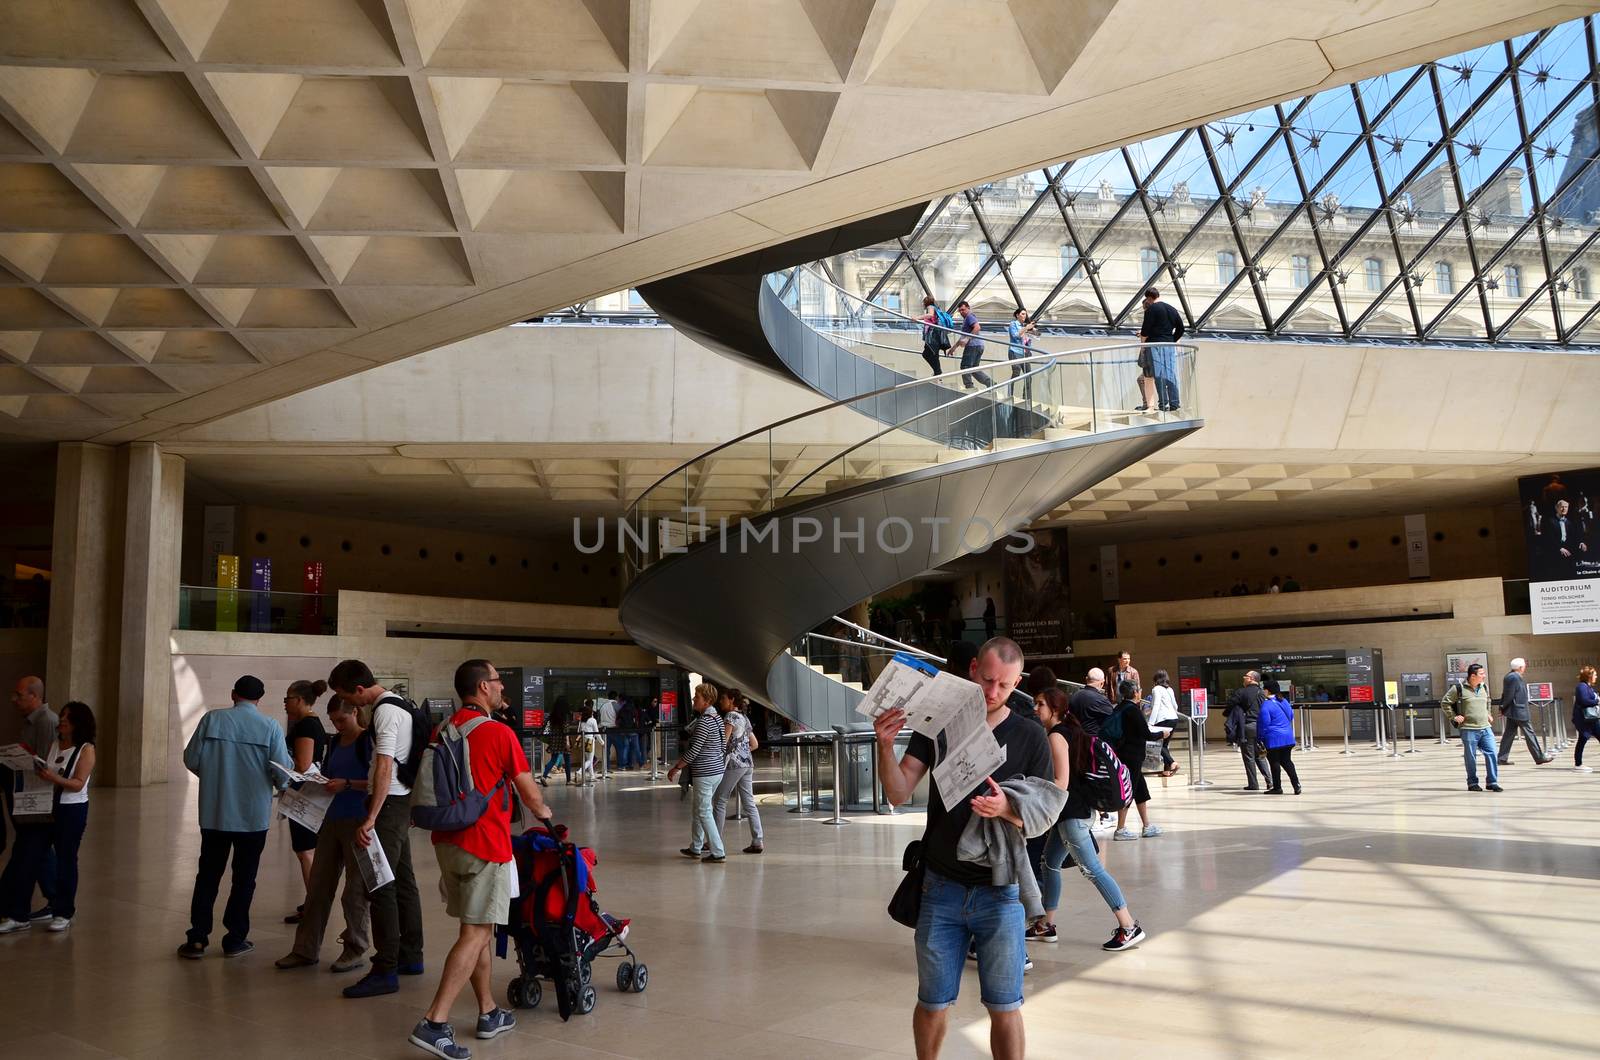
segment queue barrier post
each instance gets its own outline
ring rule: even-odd
[[[1349,746],[1350,722],[1349,709],[1347,705],[1341,706],[1342,734],[1343,746],[1342,755],[1350,755],[1358,753],[1352,751]]]
[[[1214,782],[1205,779],[1205,735],[1204,730],[1205,718],[1179,713],[1188,722],[1190,765],[1190,778],[1188,786],[1192,788],[1204,788],[1214,786]]]
[[[1405,754],[1414,754],[1418,753],[1416,746],[1416,737],[1415,712],[1414,708],[1407,708],[1407,720],[1409,748]]]
[[[1443,746],[1447,743],[1445,726],[1446,720],[1446,715],[1442,704],[1436,704],[1434,708],[1436,715],[1436,730],[1438,743]]]
[[[792,747],[794,755],[796,786],[796,804],[787,812],[794,813],[804,813],[804,805],[805,782],[804,775],[804,760],[800,745],[797,741]]]
[[[832,744],[832,752],[833,813],[831,818],[823,822],[831,826],[842,826],[850,823],[842,817],[843,793],[843,779],[842,762],[845,745],[843,728],[835,726]]]
[[[1560,708],[1561,701],[1558,697],[1551,701],[1551,712],[1556,730],[1556,740],[1554,748],[1557,752],[1563,750],[1569,745],[1565,719]]]

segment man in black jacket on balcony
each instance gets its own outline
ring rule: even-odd
[[[1159,411],[1175,411],[1181,406],[1176,371],[1176,344],[1184,335],[1184,323],[1181,315],[1176,309],[1160,300],[1160,291],[1150,286],[1144,293],[1145,311],[1139,334],[1140,341],[1148,345],[1150,349],[1141,352],[1140,361],[1145,376],[1153,377]]]

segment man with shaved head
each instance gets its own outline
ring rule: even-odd
[[[1079,721],[1085,731],[1092,735],[1098,734],[1103,724],[1113,712],[1114,706],[1105,694],[1106,674],[1101,668],[1093,667],[1087,673],[1084,687],[1073,693],[1069,700],[1068,709]]]
[[[21,731],[17,740],[36,755],[46,756],[57,735],[58,716],[46,705],[44,683],[39,677],[31,675],[20,678],[16,683],[12,693],[12,702],[21,717]],[[54,851],[47,855],[46,863],[40,877],[40,888],[46,899],[46,907],[32,915],[29,919],[47,919],[52,915],[47,902],[54,890]],[[8,817],[11,813],[14,783],[6,783],[5,809]],[[20,824],[16,827],[42,827],[47,829],[52,826],[48,823],[41,825]],[[0,769],[7,781],[14,781],[11,771]],[[0,826],[0,852],[4,849],[4,829]]]
[[[1024,656],[1014,641],[999,636],[984,644],[965,675],[982,689],[987,724],[1006,757],[1000,767],[968,791],[943,792],[930,777],[927,818],[920,849],[925,873],[915,937],[919,994],[913,1018],[916,1055],[922,1060],[939,1056],[948,1026],[949,1009],[957,1000],[969,946],[976,951],[981,1001],[990,1013],[990,1047],[994,1057],[1019,1060],[1026,1054],[1021,1010],[1025,947],[1025,918],[1017,884],[995,886],[991,867],[959,859],[958,844],[972,817],[999,818],[1020,829],[1022,819],[998,785],[1019,776],[1053,781],[1053,765],[1044,727],[1011,712],[1006,701],[1021,679]],[[906,721],[905,711],[893,708],[874,721],[880,778],[890,805],[902,805],[945,750],[943,733],[937,741],[915,733],[904,756],[897,760],[893,743]]]

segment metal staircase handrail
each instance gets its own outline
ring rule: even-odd
[[[631,516],[645,498],[673,477],[727,449],[761,435],[768,434],[796,421],[901,390],[978,373],[987,373],[992,364],[943,373],[936,379],[911,379],[849,397],[832,401],[791,415],[754,429],[692,457],[662,475],[636,497],[625,512]],[[1011,360],[1005,363],[1015,367],[1098,353],[1139,347],[1144,344],[1136,343],[1110,344],[1061,352],[1050,352]],[[977,397],[983,394],[1011,388],[1013,382],[1009,379],[980,390],[965,391],[958,400]],[[1188,344],[1168,344],[1194,353],[1196,348]],[[929,409],[907,418],[907,423],[928,415]],[[1093,368],[1092,355],[1090,362],[1081,367]]]

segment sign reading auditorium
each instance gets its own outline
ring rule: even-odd
[[[1528,553],[1532,631],[1536,634],[1590,632],[1600,631],[1600,545],[1593,500],[1600,489],[1600,468],[1528,476],[1519,480],[1520,510]]]

